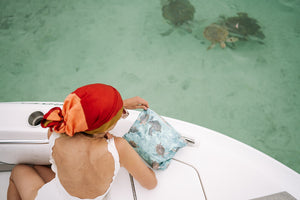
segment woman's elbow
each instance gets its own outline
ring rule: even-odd
[[[147,189],[150,190],[154,189],[157,185],[157,178],[154,176],[153,180],[148,182],[147,185],[143,186]]]
[[[154,189],[157,185],[157,180],[155,178],[155,182],[148,188],[146,189],[150,190]]]

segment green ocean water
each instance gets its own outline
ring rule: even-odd
[[[159,0],[153,1],[132,0],[128,1],[113,0],[109,1],[96,0],[92,1],[54,0],[49,1],[35,0],[0,0],[0,101],[63,101],[68,94],[82,85],[98,82],[109,84],[117,88],[125,99],[137,95],[149,101],[151,108],[160,114],[197,124],[222,133],[245,143],[273,157],[296,171],[300,173],[300,59],[299,53],[300,37],[300,0],[254,0],[250,1],[230,0],[189,0],[195,8],[194,22],[190,25],[191,33],[181,28],[177,28],[167,36],[160,35],[173,27],[162,17],[162,7]],[[234,16],[239,12],[246,12],[251,17],[257,19],[266,37],[260,42],[253,40],[235,42],[235,48],[220,49],[219,45],[210,50],[206,50],[210,43],[202,34],[205,27],[217,21],[220,15]]]

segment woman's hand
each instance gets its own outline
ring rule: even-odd
[[[123,106],[127,109],[142,109],[147,110],[149,107],[148,102],[142,98],[138,96],[135,97],[123,100]]]

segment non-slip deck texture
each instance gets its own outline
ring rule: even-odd
[[[293,196],[286,192],[282,192],[278,193],[262,197],[253,199],[251,200],[297,200],[297,199],[293,197]]]

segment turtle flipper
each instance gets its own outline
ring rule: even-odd
[[[225,48],[226,46],[225,42],[220,42],[220,46],[221,48]]]
[[[215,43],[211,43],[211,45],[206,49],[208,50],[212,49],[215,45]]]
[[[162,36],[167,36],[171,34],[174,30],[174,28],[172,28],[170,29],[165,32],[161,33]]]
[[[230,37],[226,39],[226,42],[234,42],[238,41],[238,38],[236,37]]]

